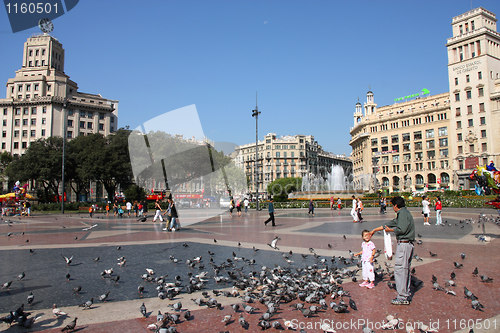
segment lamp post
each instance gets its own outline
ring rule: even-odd
[[[258,212],[259,208],[259,201],[258,180],[258,116],[261,112],[258,111],[257,99],[257,95],[256,98],[256,106],[254,110],[252,110],[252,117],[255,117],[256,123],[256,132],[255,153],[255,162],[254,166],[255,180],[256,202],[256,209]]]
[[[67,123],[66,118],[66,109],[68,105],[68,101],[66,100],[65,100],[62,105],[62,115],[63,127],[62,140],[63,138],[62,147],[62,184],[61,205],[61,213],[64,214],[64,199],[65,179],[65,151],[66,131],[66,127]]]

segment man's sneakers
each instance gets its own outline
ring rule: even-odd
[[[361,287],[366,287],[369,283],[366,281],[364,281],[360,284],[358,285]]]
[[[409,305],[410,303],[411,302],[407,299],[401,298],[396,298],[391,301],[391,304],[396,305]]]
[[[426,222],[424,222],[424,225],[430,225],[430,223]]]

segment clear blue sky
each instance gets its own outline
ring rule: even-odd
[[[250,113],[255,105],[255,91],[259,93],[259,127],[260,139],[265,133],[290,134],[312,134],[325,149],[332,152],[350,154],[349,130],[353,123],[352,116],[357,97],[363,103],[369,88],[374,92],[376,103],[380,106],[391,104],[394,98],[427,89],[436,94],[448,91],[446,41],[451,35],[451,18],[480,5],[500,16],[500,0],[383,1],[363,0],[350,1],[244,0],[162,1],[82,0],[73,10],[54,20],[54,36],[62,42],[66,52],[65,72],[79,85],[80,91],[100,94],[108,98],[119,100],[119,125],[133,128],[156,115],[190,104],[196,104],[205,133],[212,140],[245,144],[255,140],[255,122]],[[5,83],[21,67],[23,42],[31,35],[40,31],[34,28],[13,34],[8,23],[6,12],[2,5],[0,16],[0,81]]]

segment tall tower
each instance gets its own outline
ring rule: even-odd
[[[359,123],[361,122],[363,115],[361,102],[360,104],[359,99],[357,103],[356,103],[354,115],[354,125],[352,126],[356,126]]]
[[[452,168],[458,172],[455,178],[455,187],[461,187],[468,189],[472,184],[468,180],[468,176],[476,165],[483,165],[492,159],[498,166],[499,160],[498,154],[500,150],[500,132],[497,127],[500,122],[499,107],[496,100],[492,100],[495,92],[495,81],[499,82],[500,74],[500,35],[496,30],[496,18],[495,14],[480,7],[453,18],[452,23],[453,36],[447,40],[451,117],[448,131],[451,142],[457,142],[449,147],[454,158]]]
[[[367,94],[367,101],[364,105],[365,112],[365,116],[367,116],[375,113],[376,107],[377,106],[374,102],[374,95],[372,91],[368,91]]]

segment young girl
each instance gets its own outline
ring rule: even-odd
[[[361,287],[374,288],[374,281],[375,277],[374,272],[373,261],[376,251],[374,243],[371,240],[371,233],[367,230],[362,230],[362,238],[364,241],[362,244],[362,251],[359,252],[353,255],[357,256],[361,255],[362,267],[362,275],[364,282],[358,285]]]

